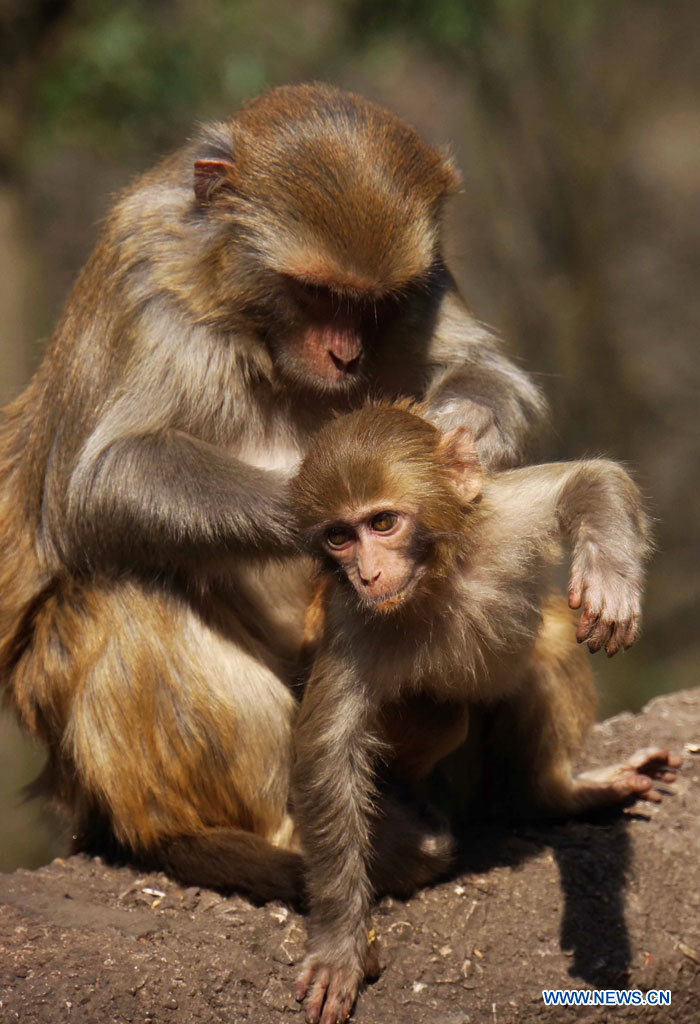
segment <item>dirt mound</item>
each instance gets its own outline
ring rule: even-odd
[[[650,742],[685,751],[685,762],[674,792],[659,805],[639,804],[632,810],[587,821],[474,829],[466,842],[462,862],[454,878],[407,901],[383,900],[374,917],[385,969],[379,980],[361,995],[354,1018],[360,1024],[506,1024],[518,1021],[636,1021],[692,1024],[700,1018],[700,689],[654,700],[639,716],[624,714],[597,727],[588,745],[585,764],[604,764]],[[34,871],[0,875],[0,1019],[26,1024],[77,1021],[84,1024],[216,1022],[270,1024],[302,1014],[292,995],[292,982],[304,945],[304,920],[277,903],[256,908],[240,897],[226,898],[205,889],[182,889],[161,874],[144,875],[81,856]],[[554,1008],[543,1005],[543,988],[671,990],[671,1007]]]

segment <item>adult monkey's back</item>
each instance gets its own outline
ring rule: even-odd
[[[322,85],[276,89],[249,104],[234,121],[204,128],[199,138],[137,181],[118,201],[70,297],[41,367],[23,395],[4,412],[0,436],[0,668],[5,688],[22,722],[48,746],[47,785],[74,814],[78,846],[112,839],[145,863],[159,864],[186,882],[238,887],[260,898],[294,896],[301,868],[287,806],[294,698],[290,688],[308,594],[308,568],[296,554],[285,485],[312,432],[336,410],[357,407],[368,394],[425,398],[442,427],[465,422],[477,437],[483,461],[497,467],[516,464],[543,409],[539,393],[466,310],[441,259],[439,228],[444,197],[458,184],[452,164],[395,116],[363,100]]]

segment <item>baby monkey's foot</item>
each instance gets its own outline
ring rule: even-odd
[[[316,957],[311,957],[306,961],[295,987],[295,996],[298,1001],[305,1001],[305,1018],[308,1024],[342,1024],[349,1015],[356,998],[362,974],[355,966],[339,967],[323,963]]]
[[[674,783],[677,769],[683,759],[665,749],[651,747],[638,750],[624,762],[587,772],[578,776],[576,782],[579,795],[583,804],[588,807],[609,806],[632,798],[660,802],[663,797],[658,789],[654,787],[655,783]]]
[[[372,931],[364,964],[353,962],[353,957],[343,966],[332,964],[319,954],[310,954],[305,960],[295,986],[296,1001],[305,1001],[305,1018],[308,1024],[343,1024],[350,1015],[361,983],[365,977],[376,978],[379,973],[379,963],[374,940]]]

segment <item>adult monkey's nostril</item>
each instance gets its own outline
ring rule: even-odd
[[[354,357],[349,360],[344,360],[339,357],[332,351],[328,349],[328,352],[335,366],[344,373],[353,373],[358,369],[360,361],[360,355]]]

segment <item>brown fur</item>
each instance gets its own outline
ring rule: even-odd
[[[22,723],[48,747],[47,784],[70,812],[81,844],[103,823],[124,850],[189,880],[245,887],[255,895],[288,894],[298,883],[300,864],[287,804],[295,701],[292,695],[313,579],[308,560],[298,555],[286,485],[311,436],[334,412],[358,406],[368,393],[425,400],[432,416],[478,425],[483,456],[493,464],[517,464],[544,409],[540,394],[463,306],[440,254],[442,201],[457,183],[452,163],[393,115],[361,99],[320,84],[277,89],[252,102],[230,122],[205,126],[192,142],[137,180],[117,201],[71,294],[34,380],[0,418],[0,684]]]
[[[364,971],[371,899],[378,883],[377,863],[388,851],[383,816],[395,817],[393,786],[409,784],[416,796],[434,795],[453,820],[465,817],[476,795],[487,812],[563,814],[641,794],[651,785],[651,776],[630,769],[622,785],[614,774],[593,782],[572,778],[571,763],[595,714],[595,692],[583,649],[577,646],[575,622],[565,600],[551,591],[548,568],[561,557],[560,536],[568,536],[572,545],[571,604],[586,603],[578,637],[613,654],[636,637],[645,557],[648,551],[646,521],[636,488],[620,466],[602,461],[536,466],[485,477],[484,483],[471,438],[459,427],[444,436],[408,408],[379,405],[348,414],[325,427],[304,460],[292,488],[309,549],[322,556],[327,575],[324,630],[296,730],[295,809],[308,868],[311,915],[308,954],[296,992],[307,999],[307,1019],[329,1024],[347,1017]],[[416,821],[412,831],[403,825],[394,835],[391,861],[397,888],[424,883],[431,859],[435,878],[449,861],[449,836]],[[384,609],[382,574],[410,572],[415,579]],[[391,531],[373,529],[374,517],[391,509]],[[358,573],[352,563],[354,550],[374,571]]]

